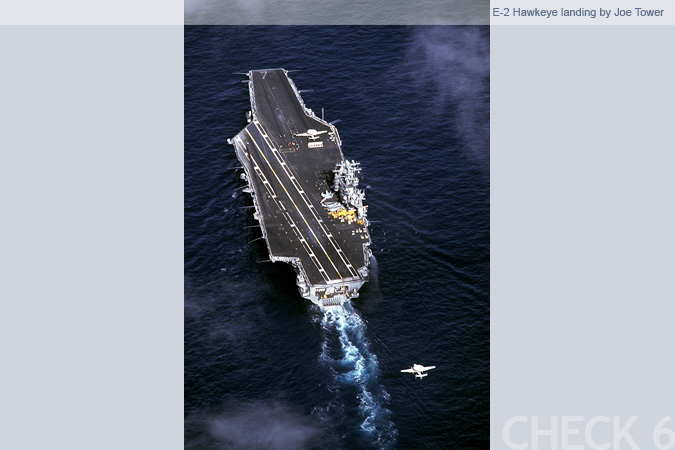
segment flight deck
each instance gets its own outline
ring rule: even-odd
[[[339,134],[335,126],[315,116],[311,110],[306,108],[298,91],[285,69],[251,70],[248,75],[251,110],[248,116],[249,124],[231,140],[245,171],[242,176],[248,183],[246,191],[251,193],[255,207],[254,218],[259,221],[271,260],[291,263],[297,271],[297,283],[302,296],[322,306],[336,305],[358,296],[358,289],[368,280],[371,252],[364,192],[358,189],[359,163],[343,159]]]

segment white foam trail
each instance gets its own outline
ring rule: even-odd
[[[328,365],[333,375],[333,380],[329,388],[335,393],[337,398],[345,397],[349,390],[357,388],[358,411],[362,421],[360,427],[365,438],[379,449],[395,448],[397,431],[391,419],[391,412],[387,407],[390,398],[384,387],[379,384],[379,368],[376,355],[370,352],[369,343],[365,336],[365,324],[356,310],[348,304],[341,307],[333,307],[322,309],[321,323],[323,333],[322,352],[319,358],[321,362]],[[344,407],[337,407],[335,412],[344,414]]]

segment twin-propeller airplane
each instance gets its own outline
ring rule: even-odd
[[[304,133],[298,133],[294,134],[294,136],[299,137],[308,137],[310,141],[311,140],[315,140],[318,139],[320,134],[326,133],[329,131],[325,130],[319,131],[310,128]]]
[[[420,379],[428,375],[427,373],[422,373],[435,368],[437,367],[435,366],[425,366],[417,364],[413,364],[412,368],[400,370],[402,371],[400,372],[409,373],[414,373],[416,378]]]

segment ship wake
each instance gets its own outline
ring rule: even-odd
[[[321,324],[322,340],[322,351],[319,357],[320,364],[329,368],[332,377],[327,384],[328,388],[334,395],[334,401],[318,412],[323,419],[337,428],[349,440],[354,440],[358,447],[387,449],[396,447],[397,430],[391,419],[391,412],[387,407],[390,398],[384,387],[379,382],[379,369],[377,357],[369,349],[370,345],[365,335],[366,326],[359,313],[347,302],[339,307],[321,308],[315,319]],[[353,417],[358,417],[359,427],[354,431]]]

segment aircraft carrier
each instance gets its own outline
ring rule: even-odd
[[[346,160],[342,154],[340,137],[335,126],[318,117],[306,107],[297,88],[284,69],[267,69],[247,72],[251,109],[247,114],[248,125],[228,142],[233,145],[245,171],[240,176],[249,184],[244,190],[252,195],[255,211],[253,215],[259,223],[272,262],[279,261],[292,264],[297,274],[297,283],[301,296],[321,306],[339,305],[358,296],[358,290],[368,280],[371,251],[364,191],[358,188],[360,168],[359,162]]]

